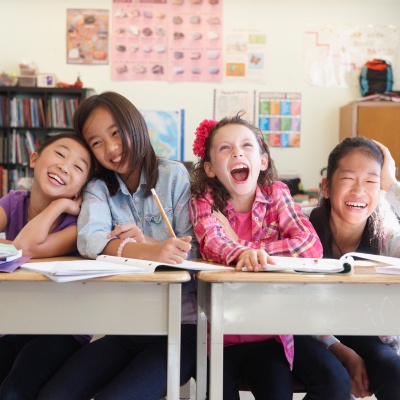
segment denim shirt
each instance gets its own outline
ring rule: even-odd
[[[152,195],[144,197],[146,186],[144,175],[142,171],[138,188],[132,196],[123,181],[116,174],[120,187],[114,196],[110,196],[108,189],[104,181],[97,179],[90,181],[83,192],[83,201],[78,222],[78,250],[82,256],[94,259],[102,252],[107,244],[112,238],[107,238],[108,233],[113,230],[115,226],[134,221],[144,234],[162,242],[171,236],[160,211]],[[187,171],[183,164],[175,161],[160,158],[158,162],[159,176],[155,188],[157,194],[174,231],[177,237],[194,236],[192,225],[189,218],[190,179]],[[193,276],[190,282],[183,284],[182,297],[182,315],[183,323],[196,323],[196,286]],[[193,239],[188,259],[198,257],[197,242]]]

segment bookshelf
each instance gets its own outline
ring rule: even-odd
[[[32,176],[29,166],[29,157],[47,136],[63,131],[72,131],[72,115],[80,102],[94,93],[93,89],[83,88],[40,88],[36,87],[0,86],[0,197],[12,189],[18,189],[17,182],[20,178]]]

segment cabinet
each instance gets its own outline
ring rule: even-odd
[[[376,140],[388,147],[396,163],[396,167],[400,167],[400,104],[392,101],[362,101],[360,102],[353,102],[340,108],[340,132],[339,137],[342,141],[345,137],[360,136]]]
[[[1,196],[11,189],[17,189],[17,181],[22,177],[30,176],[29,157],[47,136],[62,131],[72,131],[72,117],[75,110],[81,101],[95,92],[91,89],[81,88],[47,88],[25,87],[12,87],[0,86],[0,182]]]

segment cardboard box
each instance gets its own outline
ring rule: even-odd
[[[35,87],[36,85],[36,76],[18,76],[18,86],[25,87]]]
[[[38,74],[37,77],[37,86],[40,87],[55,87],[56,85],[56,78],[54,74]]]

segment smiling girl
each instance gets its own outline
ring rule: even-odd
[[[93,172],[93,165],[90,152],[83,140],[73,133],[61,133],[47,139],[38,151],[33,153],[30,158],[30,166],[35,170],[31,191],[13,190],[0,199],[0,230],[5,232],[5,241],[14,244],[16,248],[22,249],[24,255],[28,255],[34,258],[59,256],[75,252],[77,248],[77,218],[82,200],[81,191]],[[67,358],[90,340],[90,335],[5,335],[0,338],[0,399],[36,399],[41,388],[54,374]]]
[[[310,218],[321,240],[325,258],[339,258],[347,252],[359,252],[396,257],[400,257],[400,226],[389,205],[400,215],[400,185],[395,176],[395,163],[388,149],[380,143],[360,137],[352,137],[344,140],[335,147],[329,156],[326,179],[322,183],[322,195],[319,207],[312,211]],[[335,354],[348,371],[352,385],[352,393],[357,397],[374,396],[379,400],[395,400],[400,398],[400,370],[399,341],[397,336],[339,336],[335,338],[331,336],[319,336],[319,340],[325,343],[331,352]],[[380,194],[386,194],[384,200]]]
[[[313,228],[291,196],[288,187],[283,183],[276,180],[277,174],[267,145],[258,129],[238,115],[231,118],[225,118],[220,121],[204,120],[197,129],[193,149],[200,161],[193,167],[192,196],[190,207],[190,214],[203,258],[228,265],[235,265],[237,270],[247,267],[250,272],[266,268],[267,262],[273,262],[269,255],[308,257],[321,257],[323,249]],[[293,399],[291,369],[293,365],[294,351],[292,335],[224,335],[223,399],[228,400],[239,399],[239,385],[245,380],[256,399]],[[325,385],[327,381],[331,382],[336,374],[326,374],[327,380],[318,382],[320,388],[316,388],[318,398],[342,400],[349,393],[347,384],[338,379],[337,384]],[[315,348],[323,360],[325,355],[320,351],[320,343],[314,340],[310,347],[310,353]]]

